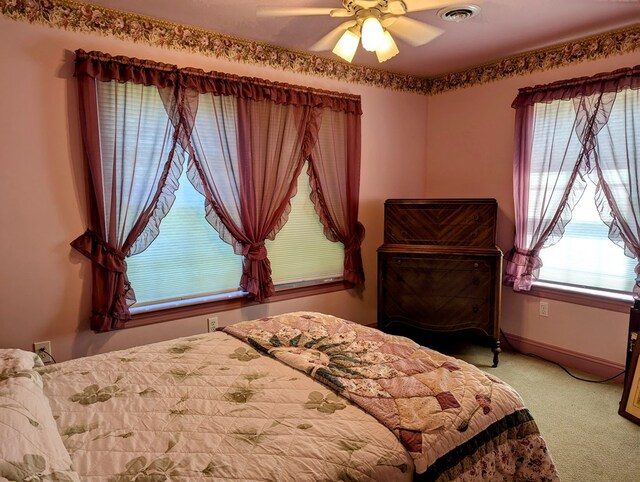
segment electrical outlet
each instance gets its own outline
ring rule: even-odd
[[[42,342],[34,342],[33,346],[34,348],[34,352],[38,354],[38,355],[45,364],[53,361],[50,355],[52,354],[51,347],[51,341],[44,341]]]
[[[539,305],[539,315],[543,317],[548,317],[548,303],[546,302],[541,301]]]
[[[208,332],[214,332],[217,330],[218,326],[218,317],[210,317],[207,319],[208,327]]]

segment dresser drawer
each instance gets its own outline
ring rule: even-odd
[[[394,295],[389,294],[384,301],[385,306],[384,319],[386,323],[400,322],[424,330],[442,332],[459,331],[469,329],[478,329],[492,336],[493,328],[492,308],[487,299],[477,298],[468,298],[433,295],[416,299],[405,292],[401,292]]]
[[[470,202],[466,200],[410,200],[388,200],[385,204],[385,244],[405,244],[462,246],[491,247],[495,245],[495,230],[497,210],[497,204],[494,199]]]
[[[480,258],[453,256],[440,257],[427,255],[422,257],[387,254],[381,254],[381,278],[386,288],[391,292],[401,292],[412,286],[420,287],[425,297],[474,298],[486,298],[490,296],[493,283],[495,262]]]

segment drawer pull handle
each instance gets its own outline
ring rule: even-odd
[[[474,263],[474,268],[478,268],[479,267],[479,263],[475,262]]]
[[[477,214],[476,213],[473,217],[474,222],[475,221],[479,221],[480,220],[480,216]]]
[[[474,238],[478,236],[478,235],[477,231],[473,231],[472,233],[471,231],[471,237]]]
[[[472,310],[474,313],[478,313],[479,311],[479,307],[478,305],[474,305],[472,306]]]
[[[402,237],[406,238],[408,236],[408,232],[403,230],[402,232],[401,230],[401,233]]]
[[[402,262],[402,260],[401,259],[397,259],[396,262],[397,264],[401,264]]]

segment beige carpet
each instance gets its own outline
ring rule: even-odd
[[[553,457],[563,482],[640,482],[640,426],[622,417],[617,414],[623,386],[619,383],[594,384],[575,380],[554,364],[508,351],[501,352],[499,367],[491,368],[492,354],[489,348],[465,343],[458,345],[441,345],[436,349],[469,362],[507,382],[519,392],[536,421]],[[589,375],[575,373],[584,377]]]

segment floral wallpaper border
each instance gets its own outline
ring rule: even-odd
[[[640,50],[640,24],[627,28],[589,37],[555,46],[523,53],[459,72],[447,74],[430,79],[428,94],[432,95],[456,89],[485,83],[544,70],[566,66],[575,63],[613,56]]]
[[[241,39],[193,27],[167,22],[137,14],[114,10],[72,0],[0,0],[0,13],[9,18],[74,31],[112,36],[122,40],[144,43],[155,46],[183,50],[232,61],[256,64],[299,73],[326,77],[341,81],[430,95],[548,69],[565,66],[577,62],[596,59],[640,50],[640,24],[632,27],[506,58],[462,71],[431,78],[406,75],[368,67],[359,66],[325,57],[278,47],[255,41]]]

